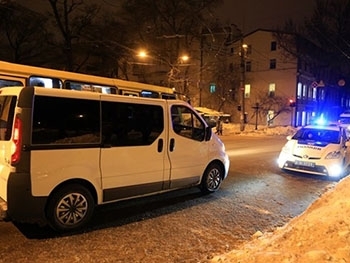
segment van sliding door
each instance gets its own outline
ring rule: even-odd
[[[101,150],[101,163],[103,194],[104,202],[161,191],[163,189],[164,175],[165,171],[169,172],[169,164],[167,160],[165,146],[166,130],[164,125],[165,113],[164,102],[156,101],[152,103],[147,101],[137,102],[131,97],[126,97],[118,98],[118,101],[113,101],[113,98],[102,96],[102,128],[103,146]]]

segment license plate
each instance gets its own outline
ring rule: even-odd
[[[304,161],[300,161],[296,160],[295,163],[295,165],[302,166],[311,167],[315,167],[315,163],[311,162]]]

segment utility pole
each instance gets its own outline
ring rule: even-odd
[[[202,80],[203,63],[203,33],[201,29],[200,42],[200,68],[199,91],[199,107],[203,106],[202,105],[202,87],[203,89]]]
[[[240,126],[240,131],[244,131],[245,127],[245,82],[245,51],[243,34],[241,34],[240,49],[240,62],[241,74],[240,83],[241,99]]]

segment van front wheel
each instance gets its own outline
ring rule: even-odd
[[[47,209],[47,216],[50,226],[54,229],[58,231],[62,232],[79,229],[85,225],[90,219],[93,213],[94,209],[94,202],[93,198],[91,194],[86,188],[82,186],[77,184],[68,185],[60,189],[51,196]]]
[[[220,187],[223,179],[223,169],[219,164],[213,163],[208,166],[203,175],[201,183],[200,188],[203,193],[211,193],[217,191]]]

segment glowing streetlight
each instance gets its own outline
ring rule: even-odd
[[[146,51],[144,50],[140,50],[137,55],[138,56],[142,58],[144,58],[148,56]]]
[[[183,62],[187,62],[189,60],[189,56],[185,55],[184,55],[180,57],[180,60]]]

